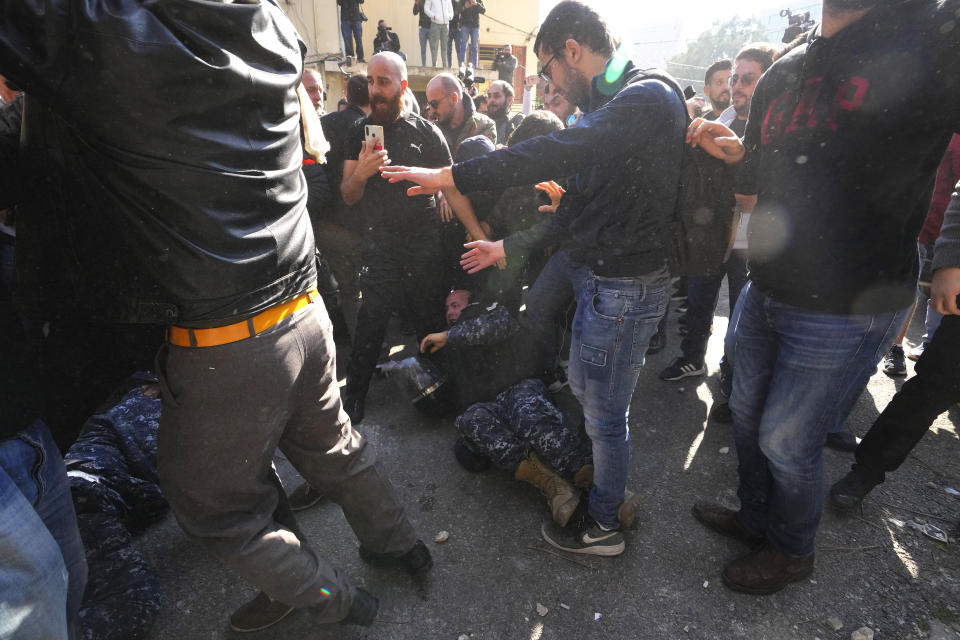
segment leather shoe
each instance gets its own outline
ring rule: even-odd
[[[714,402],[709,413],[709,418],[717,423],[728,424],[733,423],[733,416],[728,402]]]
[[[849,452],[855,451],[859,443],[859,441],[855,435],[846,429],[828,434],[825,442],[825,446],[838,451]]]
[[[754,546],[762,542],[765,537],[761,534],[750,533],[743,528],[738,519],[738,511],[732,510],[715,503],[704,501],[698,501],[693,507],[693,515],[700,523],[724,536],[738,540],[750,546]]]
[[[338,623],[342,625],[347,625],[370,626],[376,617],[379,607],[379,599],[361,587],[355,589],[354,597],[346,617]]]
[[[342,394],[342,404],[345,411],[348,415],[353,425],[360,424],[364,417],[365,401],[362,397],[348,393]]]
[[[829,492],[829,502],[832,508],[840,512],[848,512],[856,508],[873,488],[882,481],[868,474],[855,470],[851,470],[840,480],[833,485]]]
[[[299,511],[304,510],[318,503],[323,498],[323,494],[315,489],[307,482],[302,482],[288,497],[289,504],[292,511]]]
[[[806,578],[813,573],[815,554],[811,553],[804,556],[793,556],[775,551],[765,545],[726,565],[722,573],[723,583],[732,590],[749,594],[760,595],[772,594],[789,584]]]
[[[414,546],[405,553],[392,554],[388,553],[379,553],[369,550],[361,545],[359,549],[359,555],[364,562],[376,567],[387,567],[400,568],[414,576],[419,576],[424,574],[432,567],[433,563],[429,550],[421,540],[417,540]]]
[[[273,600],[265,593],[260,591],[255,598],[238,608],[230,617],[230,626],[234,631],[243,632],[253,632],[265,629],[281,621],[293,611],[294,607],[278,601]]]

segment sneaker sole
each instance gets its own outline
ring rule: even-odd
[[[599,545],[574,549],[561,546],[546,535],[544,524],[541,529],[542,538],[549,544],[555,548],[572,553],[587,555],[594,555],[606,557],[611,557],[621,555],[625,550],[625,542],[621,540],[620,542],[614,545],[601,546]]]
[[[659,376],[661,380],[668,381],[673,381],[680,380],[687,377],[694,377],[701,376],[705,374],[705,368],[701,367],[700,369],[689,372],[684,372],[679,375],[675,376],[669,377],[662,375]]]
[[[906,369],[900,370],[889,370],[885,368],[883,371],[886,375],[893,376],[902,377],[907,375],[908,371]]]

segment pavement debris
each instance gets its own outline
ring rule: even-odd
[[[565,610],[570,610],[570,606],[566,604],[562,603],[560,603],[560,607]]]
[[[536,610],[539,616],[544,617],[548,614],[548,608],[540,603],[536,603]]]
[[[595,612],[594,616],[594,620],[597,621],[598,621],[602,618],[602,614],[598,612]]]
[[[435,535],[434,541],[437,543],[441,543],[445,542],[449,539],[450,535],[448,531],[442,530]]]
[[[910,520],[905,523],[909,527],[916,530],[933,539],[945,543],[949,543],[949,536],[940,528],[932,524],[919,522],[912,520]]]
[[[874,640],[874,632],[871,628],[864,626],[852,632],[851,636],[851,640]]]
[[[719,453],[725,455],[729,453],[730,448],[726,446],[725,447],[721,447],[719,450]]]
[[[825,624],[834,631],[838,631],[842,629],[844,625],[841,619],[835,616],[831,616],[825,620]]]

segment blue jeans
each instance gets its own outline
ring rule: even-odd
[[[461,32],[464,44],[466,48],[469,40],[469,45],[467,49],[467,61],[472,63],[474,68],[478,68],[479,36],[479,28],[465,27],[461,27]]]
[[[356,55],[358,59],[364,59],[364,51],[362,41],[362,21],[341,21],[340,24],[344,45],[345,55],[350,56],[354,56],[354,38],[356,42]]]
[[[730,405],[734,417],[735,437],[739,461],[740,522],[748,532],[764,534],[768,545],[776,551],[798,556],[812,553],[822,508],[823,492],[822,449],[828,432],[845,418],[850,406],[846,400],[862,391],[877,365],[894,340],[909,310],[905,309],[872,315],[841,315],[810,311],[774,300],[749,283],[739,298],[733,344],[734,363],[733,389]]]
[[[629,408],[650,339],[656,332],[658,322],[665,312],[668,296],[664,286],[649,286],[634,278],[608,278],[596,276],[588,267],[570,260],[565,251],[557,251],[549,260],[527,294],[527,312],[534,330],[551,329],[558,303],[563,304],[572,291],[578,303],[573,322],[568,375],[571,389],[583,408],[586,431],[592,442],[595,487],[591,490],[588,513],[601,525],[619,528],[617,511],[624,498],[630,457],[628,423]]]
[[[452,66],[452,56],[454,46],[457,54],[458,65],[462,66],[465,62],[466,39],[467,35],[466,30],[462,28],[450,29],[447,44],[447,58]]]
[[[429,27],[419,27],[419,40],[421,56],[421,66],[427,66],[426,59],[427,61],[426,53],[430,30]]]
[[[0,442],[0,635],[1,639],[69,638],[76,637],[76,624],[87,576],[87,566],[63,461],[46,425],[38,420],[16,438]]]

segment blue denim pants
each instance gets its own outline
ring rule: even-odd
[[[557,251],[549,260],[528,293],[527,312],[534,330],[551,330],[556,310],[570,295],[571,289],[577,300],[577,309],[573,320],[568,377],[571,389],[583,408],[586,432],[592,443],[595,485],[590,494],[588,514],[602,525],[615,528],[619,526],[617,511],[624,498],[630,458],[628,420],[629,408],[650,339],[657,332],[657,324],[665,312],[668,296],[664,286],[648,286],[637,278],[608,278],[596,276],[588,267],[570,260],[565,251]]]
[[[354,56],[354,39],[356,43],[356,55],[358,59],[364,59],[364,51],[362,41],[362,21],[340,21],[341,33],[344,43],[345,56]]]
[[[465,27],[461,27],[461,31],[463,39],[464,45],[467,49],[467,62],[471,62],[474,68],[478,68],[479,38],[479,28]]]
[[[426,54],[427,50],[427,45],[430,31],[429,27],[419,27],[418,31],[421,57],[421,66],[427,66],[427,58]]]
[[[81,605],[87,574],[87,567],[63,460],[45,424],[38,420],[16,438],[0,442],[0,640],[60,639],[76,637],[77,614]]]
[[[734,417],[735,437],[739,461],[740,522],[747,531],[764,534],[771,549],[796,556],[812,553],[823,502],[823,470],[822,449],[828,432],[846,417],[851,405],[846,399],[860,394],[904,322],[908,309],[869,315],[841,315],[810,311],[774,300],[749,283],[738,300],[733,341],[733,388],[730,406]]]

